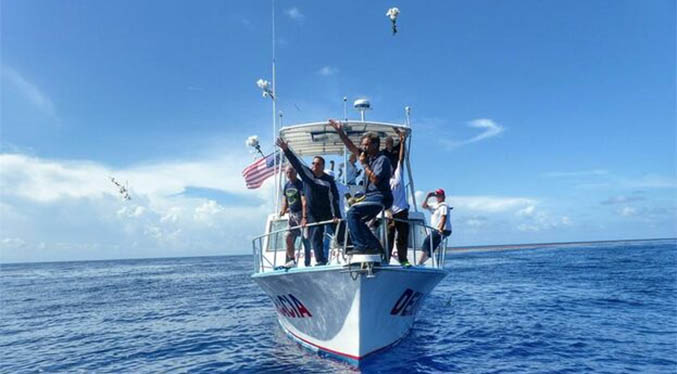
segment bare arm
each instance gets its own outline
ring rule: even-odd
[[[368,178],[369,182],[374,183],[372,184],[377,184],[379,180],[379,178],[373,171],[369,166],[368,162],[367,161],[366,154],[362,153],[360,159],[363,169],[365,173],[365,177]]]
[[[349,151],[359,157],[360,152],[359,148],[350,140],[343,130],[343,124],[339,121],[334,120],[329,118],[329,125],[333,127],[337,132],[339,136]]]
[[[307,222],[307,204],[306,200],[305,195],[301,195],[302,211],[302,216],[301,223],[300,221],[301,226],[305,226]]]
[[[287,212],[288,206],[287,196],[283,196],[282,202],[282,206],[281,210],[279,214],[280,217],[285,216],[283,215]]]
[[[395,130],[399,136],[400,141],[399,160],[400,165],[403,161],[405,153],[405,147],[406,133],[398,129]]]
[[[447,217],[448,213],[447,215],[443,215],[440,221],[438,228],[437,228],[440,233],[442,233],[444,228],[446,224]]]
[[[423,200],[422,208],[425,209],[430,209],[430,206],[428,204],[428,200],[433,194],[433,192],[429,192]]]

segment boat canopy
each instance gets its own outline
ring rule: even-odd
[[[281,137],[285,140],[293,151],[300,156],[329,155],[342,155],[344,151],[344,144],[335,130],[330,126],[328,122],[316,122],[314,123],[300,124],[281,128],[279,132]],[[395,131],[396,128],[409,133],[411,130],[407,125],[380,122],[356,121],[342,121],[345,132],[355,145],[359,147],[362,136],[368,132],[375,132],[381,139],[381,148],[383,148],[385,137],[392,136],[395,140],[399,137]]]

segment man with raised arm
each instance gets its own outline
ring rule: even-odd
[[[443,239],[452,234],[452,228],[449,211],[454,208],[449,207],[445,201],[445,191],[440,188],[433,192],[429,192],[423,200],[422,208],[428,210],[432,213],[431,218],[431,226],[435,228],[431,232],[423,241],[422,249],[423,253],[419,261],[419,265],[423,264],[432,256],[431,251],[434,252],[440,244]],[[435,201],[429,204],[428,201],[431,197],[435,197]]]
[[[392,215],[392,219],[388,226],[388,243],[391,247],[395,238],[395,232],[397,232],[397,239],[396,246],[398,254],[398,261],[404,267],[409,267],[412,265],[407,261],[407,256],[409,232],[408,216],[409,210],[405,187],[402,179],[403,167],[403,163],[405,152],[405,148],[406,132],[396,129],[398,135],[400,140],[398,157],[390,183],[393,196],[393,203],[391,209]]]
[[[348,211],[346,219],[354,249],[352,254],[376,254],[385,252],[377,239],[365,223],[379,214],[382,208],[387,209],[391,207],[393,199],[389,183],[392,171],[390,163],[387,157],[379,152],[379,145],[380,141],[378,135],[374,133],[366,133],[361,137],[361,150],[350,140],[343,130],[342,122],[330,119],[329,124],[335,129],[349,151],[356,155],[364,170],[365,186],[365,199],[361,202],[352,206]]]
[[[298,158],[289,148],[286,142],[279,137],[275,143],[282,149],[290,163],[296,170],[303,183],[304,196],[305,196],[307,209],[302,212],[301,224],[305,226],[308,223],[314,223],[331,220],[335,223],[341,218],[338,201],[339,197],[334,178],[324,172],[325,163],[323,158],[319,156],[314,157],[310,168],[302,164]],[[309,228],[309,235],[316,261],[316,265],[324,265],[328,262],[323,250],[323,238],[325,229],[325,225],[317,225]]]

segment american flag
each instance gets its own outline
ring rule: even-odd
[[[281,169],[279,165],[281,153],[275,152],[257,160],[243,170],[242,174],[245,179],[245,182],[248,189],[256,189],[260,187],[265,180],[276,172],[275,167],[275,158],[277,158],[277,167]]]

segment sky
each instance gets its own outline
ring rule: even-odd
[[[369,120],[404,123],[404,106],[412,106],[412,168],[418,202],[427,191],[444,188],[452,206],[453,246],[677,237],[676,108],[676,1],[621,1],[353,1],[331,2],[278,0],[275,4],[275,44],[277,101],[285,125],[343,117],[343,98],[371,100]],[[272,78],[271,1],[74,1],[2,0],[0,8],[0,262],[55,261],[242,254],[251,253],[251,238],[262,233],[266,215],[274,210],[272,179],[256,190],[247,190],[240,171],[255,159],[245,145],[247,136],[259,135],[265,152],[272,151],[271,99],[263,98],[255,81]],[[400,10],[397,35],[393,35],[386,11],[396,5]],[[108,177],[127,183],[133,200],[123,200]],[[350,119],[360,115],[350,108]]]

